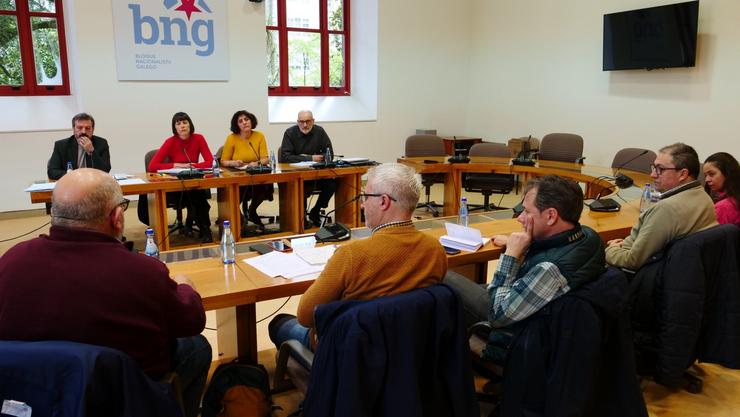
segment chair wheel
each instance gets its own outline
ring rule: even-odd
[[[435,211],[436,212],[431,213],[433,214],[433,217],[439,217],[440,215],[439,213]]]

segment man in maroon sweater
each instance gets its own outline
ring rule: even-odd
[[[196,416],[211,360],[211,347],[201,333],[205,325],[205,315],[201,300],[191,281],[185,276],[170,277],[166,265],[156,259],[130,252],[120,241],[124,227],[124,212],[129,204],[115,180],[101,170],[83,168],[64,176],[57,182],[52,198],[52,216],[50,233],[14,246],[0,258],[0,340],[65,340],[111,347],[123,351],[135,359],[146,373],[155,379],[172,370],[178,373],[182,382],[186,416]]]

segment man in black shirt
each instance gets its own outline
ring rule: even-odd
[[[333,149],[330,139],[323,128],[314,124],[312,111],[304,110],[298,113],[297,124],[287,129],[284,134],[279,157],[281,162],[288,163],[307,161],[322,162],[327,148],[333,156]],[[323,180],[309,181],[304,182],[304,198],[308,197],[315,190],[320,190],[320,195],[315,205],[309,212],[309,218],[315,226],[320,226],[321,220],[319,213],[322,208],[326,208],[336,189],[336,181],[332,178]]]

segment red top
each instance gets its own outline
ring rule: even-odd
[[[133,357],[146,373],[156,378],[171,370],[171,360],[176,344],[176,338],[193,336],[201,333],[205,325],[205,315],[200,296],[192,287],[173,281],[165,264],[156,259],[131,252],[117,240],[102,233],[86,230],[52,226],[49,234],[15,245],[0,258],[0,339],[32,341],[43,340],[64,340],[110,347],[120,350]]]
[[[172,136],[165,140],[163,144],[151,160],[147,168],[147,172],[156,172],[159,170],[173,168],[175,163],[194,163],[193,168],[211,168],[213,159],[213,156],[204,137],[194,132],[189,138],[184,140],[176,136]],[[197,163],[201,154],[204,160],[203,162]]]

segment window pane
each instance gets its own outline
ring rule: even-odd
[[[330,87],[345,87],[345,48],[344,35],[337,35],[329,34],[329,83]]]
[[[319,0],[286,0],[287,22],[288,27],[304,28],[319,29],[320,25],[319,16]]]
[[[63,85],[60,57],[57,27],[57,20],[54,18],[31,17],[31,21],[33,44],[34,56],[36,67],[36,76],[38,85]]]
[[[0,10],[16,10],[15,0],[0,0]]]
[[[279,52],[279,42],[278,31],[272,30],[268,30],[266,39],[267,63],[267,68],[268,86],[279,86],[280,84]]]
[[[265,8],[266,26],[277,26],[278,23],[277,18],[277,0],[265,0]]]
[[[17,21],[15,16],[0,15],[0,85],[11,85],[16,86],[24,84],[23,74],[18,36]]]
[[[30,12],[44,12],[55,13],[55,0],[28,0],[29,8]]]
[[[343,30],[343,0],[328,0],[328,26],[329,30]]]
[[[289,55],[288,59],[289,73],[289,86],[320,86],[321,81],[320,72],[320,37],[318,33],[295,32],[288,32],[288,43]]]

